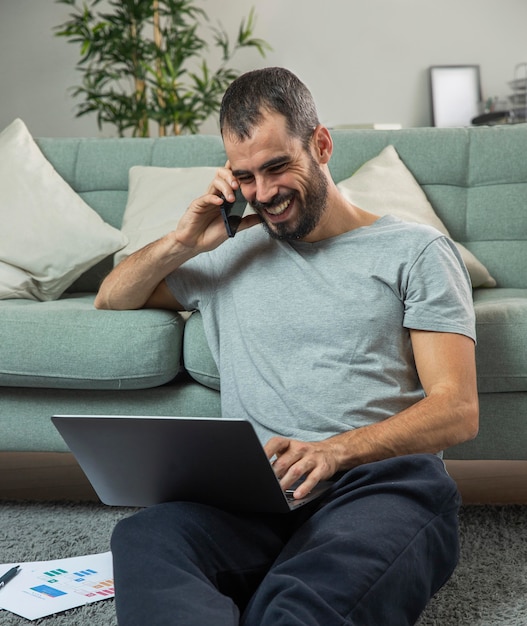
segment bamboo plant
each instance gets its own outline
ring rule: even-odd
[[[219,110],[222,95],[228,85],[239,73],[229,65],[237,51],[246,48],[255,48],[262,57],[271,48],[264,40],[254,37],[255,21],[254,8],[240,23],[236,40],[232,43],[223,27],[210,25],[205,11],[192,0],[105,0],[107,11],[97,9],[102,0],[84,0],[81,5],[75,0],[55,0],[72,7],[73,11],[66,22],[56,27],[56,35],[80,46],[80,59],[76,66],[83,73],[82,84],[73,88],[73,95],[84,99],[77,107],[77,117],[95,112],[99,129],[105,123],[114,125],[120,137],[130,131],[135,136],[150,137],[151,123],[157,123],[159,136],[186,133],[196,133],[209,116]],[[219,48],[221,59],[219,66],[212,70],[205,56],[209,47],[203,33],[204,28],[210,34],[215,47]]]

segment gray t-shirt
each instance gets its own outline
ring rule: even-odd
[[[468,274],[453,243],[433,228],[404,222],[387,215],[373,224],[318,243],[283,242],[272,239],[260,226],[244,230],[214,250],[192,259],[167,278],[168,287],[188,310],[200,309],[206,336],[220,373],[222,415],[250,419],[263,443],[275,434],[307,441],[318,440],[392,416],[421,399],[424,394],[417,376],[408,328],[456,333],[475,338],[475,322]]]

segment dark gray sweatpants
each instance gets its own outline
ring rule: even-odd
[[[240,515],[202,505],[182,502],[152,506],[118,523],[112,536],[117,614],[120,626],[311,626],[401,626],[414,624],[433,594],[446,582],[457,564],[459,495],[455,484],[447,474],[442,461],[434,455],[410,455],[360,466],[344,474],[321,499],[293,513],[282,515]]]

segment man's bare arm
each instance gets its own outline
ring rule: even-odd
[[[187,250],[179,248],[173,242],[175,234],[171,233],[165,237],[144,247],[121,262],[104,280],[95,299],[95,307],[101,309],[131,310],[145,307],[181,310],[182,308],[168,288],[164,279],[192,256]]]
[[[181,310],[181,306],[166,285],[165,278],[187,261],[200,253],[214,249],[227,239],[227,235],[219,208],[223,201],[222,194],[230,201],[234,199],[233,190],[238,188],[238,184],[228,165],[218,170],[217,175],[205,195],[193,201],[178,223],[176,230],[157,241],[143,248],[120,263],[103,281],[95,301],[95,307],[102,309],[115,309],[119,310],[138,309],[143,307],[162,308]],[[250,227],[259,222],[257,216],[249,215],[243,218],[238,230]]]

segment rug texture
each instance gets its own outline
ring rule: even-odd
[[[527,625],[527,506],[469,506],[461,508],[460,527],[462,551],[459,566],[450,580],[433,599],[419,621],[418,626],[523,626]],[[47,560],[108,551],[111,531],[118,520],[133,513],[133,509],[113,508],[93,503],[18,503],[0,502],[0,562]],[[51,626],[117,626],[113,600],[105,600],[32,622],[5,611],[0,611],[0,626],[27,626],[31,624]]]

